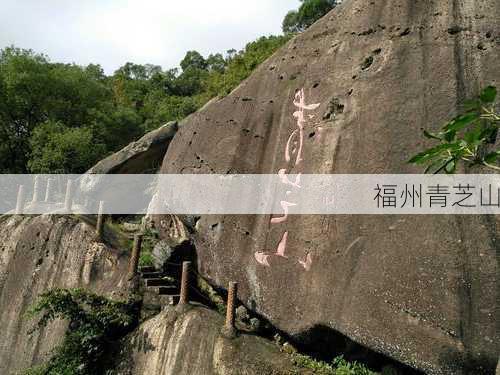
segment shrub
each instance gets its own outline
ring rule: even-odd
[[[81,289],[56,289],[43,293],[35,304],[28,312],[29,317],[39,319],[31,333],[46,327],[48,323],[58,319],[66,320],[69,324],[62,343],[54,351],[52,356],[45,364],[26,370],[25,374],[31,375],[102,374],[111,366],[111,350],[116,346],[116,342],[132,330],[137,325],[138,310],[136,301],[122,302],[114,301]]]

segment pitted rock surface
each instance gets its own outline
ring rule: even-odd
[[[54,288],[87,288],[99,294],[118,297],[125,280],[128,258],[119,251],[96,241],[94,228],[81,221],[71,217],[44,216],[4,216],[0,218],[0,370],[1,374],[15,374],[47,359],[52,349],[61,342],[67,325],[61,322],[52,323],[47,327],[30,335],[29,331],[36,322],[27,318],[26,313],[40,294]]]
[[[288,173],[422,173],[420,169],[407,164],[408,159],[430,143],[422,137],[422,127],[434,131],[458,112],[459,104],[489,84],[500,85],[500,2],[493,0],[450,1],[394,0],[346,0],[328,15],[291,41],[257,69],[255,73],[228,96],[212,103],[183,122],[164,159],[162,173],[242,173],[273,174],[286,167]],[[498,221],[492,216],[344,216],[292,216],[281,225],[270,225],[270,216],[205,216],[198,221],[195,239],[200,271],[215,284],[224,288],[231,281],[239,281],[241,298],[246,305],[264,316],[279,328],[306,342],[325,327],[342,333],[362,344],[431,374],[491,374],[498,360],[500,338],[498,329],[499,265]],[[306,104],[321,104],[317,109],[307,111],[303,163],[298,167],[286,162],[284,153],[289,136],[296,128],[294,97],[303,88]],[[270,267],[257,263],[255,253],[275,252],[286,231],[288,235],[286,258],[270,257]]]
[[[125,340],[125,345],[122,354],[124,359],[116,372],[120,375],[186,374],[193,375],[260,375],[264,374],[283,375],[297,373],[289,357],[280,351],[277,345],[257,336],[242,334],[233,339],[224,338],[221,334],[221,329],[224,323],[224,318],[217,313],[202,307],[194,307],[183,313],[179,313],[173,308],[168,308],[155,317],[145,322]]]
[[[94,174],[141,174],[150,171],[156,171],[159,167],[162,159],[171,141],[175,135],[178,129],[178,124],[174,121],[166,124],[155,130],[151,131],[135,142],[131,143],[119,151],[102,160],[89,170],[87,173]]]

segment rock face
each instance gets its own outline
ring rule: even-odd
[[[87,173],[98,174],[137,174],[148,173],[148,171],[155,171],[160,167],[161,161],[171,141],[179,128],[177,122],[170,122],[157,129],[146,134],[140,140],[131,143],[121,150],[101,161],[89,170]]]
[[[346,0],[331,13],[293,40],[258,68],[256,72],[230,95],[211,104],[184,122],[166,154],[161,173],[277,173],[282,167],[291,173],[422,173],[405,162],[426,145],[420,128],[436,128],[456,114],[459,104],[488,84],[500,85],[500,3],[495,0],[448,1],[396,0]],[[242,302],[267,318],[276,326],[305,342],[312,341],[316,332],[339,331],[360,343],[431,374],[492,373],[497,363],[500,339],[498,327],[499,259],[498,224],[493,217],[429,216],[346,216],[293,216],[280,225],[270,225],[270,216],[205,216],[198,223],[196,241],[200,271],[216,285],[225,286],[230,281],[239,281]],[[305,104],[320,104],[307,111],[302,164],[287,163],[284,156],[289,136],[297,127],[295,97],[300,101],[303,95]],[[275,252],[287,232],[286,258],[270,257],[270,267],[258,263],[260,252]]]
[[[22,217],[18,216],[0,217],[0,329],[2,333],[0,340],[0,374],[14,374],[46,359],[49,353],[61,340],[66,326],[62,323],[54,323],[45,329],[30,336],[28,332],[34,323],[24,316],[29,307],[33,304],[40,293],[56,287],[69,288],[81,287],[88,288],[98,293],[110,296],[118,291],[126,274],[127,258],[116,250],[94,241],[94,228],[74,218],[50,216]]]
[[[131,198],[124,195],[119,185],[113,186],[104,183],[102,178],[88,175],[99,174],[152,174],[157,173],[160,168],[162,161],[171,141],[177,132],[178,128],[178,123],[175,121],[168,123],[157,129],[148,133],[136,142],[132,142],[121,150],[100,161],[82,176],[79,182],[79,188],[82,193],[91,193],[103,200],[108,207],[119,207],[119,203]],[[156,186],[150,186],[151,191],[147,192],[143,198],[143,206],[147,207],[150,197],[154,192]],[[97,210],[98,202],[91,202]]]
[[[285,375],[292,374],[294,369],[289,358],[280,352],[277,346],[257,336],[243,335],[231,340],[227,339],[219,334],[224,323],[223,317],[213,311],[198,307],[181,314],[170,308],[144,323],[127,339],[123,353],[124,359],[116,373],[124,375],[175,374],[206,375],[257,375],[266,374]]]

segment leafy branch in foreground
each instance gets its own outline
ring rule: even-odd
[[[493,86],[488,86],[482,92],[478,98],[466,102],[464,106],[464,112],[443,126],[440,132],[432,133],[426,130],[424,132],[425,137],[439,141],[438,145],[421,152],[410,159],[409,163],[427,166],[425,173],[436,173],[444,172],[450,174],[455,173],[458,165],[462,162],[466,167],[482,166],[496,171],[500,171],[498,163],[500,159],[500,149],[492,150],[496,142],[500,123],[500,114],[495,111],[495,102],[497,95],[497,89]]]
[[[30,333],[43,328],[50,322],[59,319],[68,321],[69,325],[61,345],[56,348],[51,358],[44,364],[25,371],[25,375],[98,374],[105,373],[105,369],[109,367],[112,348],[116,347],[115,343],[133,329],[137,322],[138,311],[136,301],[126,302],[113,301],[101,296],[96,295],[82,289],[55,289],[41,294],[37,302],[27,313],[30,318],[38,317],[37,325]]]

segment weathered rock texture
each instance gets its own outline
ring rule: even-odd
[[[140,174],[158,170],[162,159],[171,141],[179,128],[177,122],[170,122],[155,130],[148,133],[137,141],[131,143],[121,150],[111,155],[98,163],[87,172],[94,174]]]
[[[420,169],[407,165],[406,160],[426,145],[420,128],[436,128],[456,114],[460,102],[476,93],[487,84],[500,84],[500,3],[496,0],[445,1],[429,0],[348,0],[291,42],[258,68],[256,72],[230,95],[208,106],[184,122],[166,154],[162,173],[276,173],[283,167],[290,173],[420,173]],[[280,328],[306,341],[317,331],[332,328],[367,346],[432,374],[492,373],[497,361],[500,341],[498,325],[499,247],[497,236],[498,225],[493,217],[427,216],[292,216],[282,225],[271,225],[269,216],[207,216],[198,221],[197,251],[200,271],[220,287],[238,280],[243,302],[263,315]],[[308,112],[304,150],[304,163],[298,168],[284,160],[284,152],[289,135],[297,128],[293,101],[296,91],[304,88],[306,104],[321,103],[320,107]],[[270,257],[270,268],[257,263],[254,254],[260,251],[274,252],[285,231],[288,231],[287,258]],[[306,261],[308,252],[312,261],[309,273],[298,261]]]
[[[91,193],[94,196],[105,202],[105,206],[109,207],[120,207],[120,202],[131,198],[123,194],[123,190],[120,185],[115,186],[109,185],[109,181],[99,177],[88,175],[123,174],[152,174],[157,173],[161,166],[162,161],[171,141],[177,132],[178,128],[178,123],[174,121],[166,124],[157,129],[150,132],[137,141],[131,143],[119,151],[100,161],[83,175],[79,181],[79,188],[82,193],[87,194]],[[146,207],[150,200],[150,196],[154,194],[156,186],[151,186],[150,191],[144,193],[142,205]],[[90,204],[97,206],[98,202],[90,202]]]
[[[94,228],[74,218],[50,216],[22,217],[18,216],[0,217],[0,374],[14,374],[46,359],[49,353],[62,339],[66,325],[62,323],[54,323],[45,329],[30,336],[28,332],[34,322],[26,318],[25,314],[28,308],[33,304],[40,293],[56,287],[71,288],[80,287],[89,288],[97,293],[110,296],[119,291],[126,273],[127,259],[120,252],[105,245],[94,241],[95,233]]]
[[[181,314],[170,308],[142,324],[126,341],[122,355],[124,359],[116,372],[122,375],[178,374],[201,375],[260,375],[264,374],[285,375],[292,374],[294,369],[289,357],[281,353],[276,345],[256,336],[246,335],[241,335],[234,339],[226,339],[220,333],[225,320],[217,312],[198,307]]]

